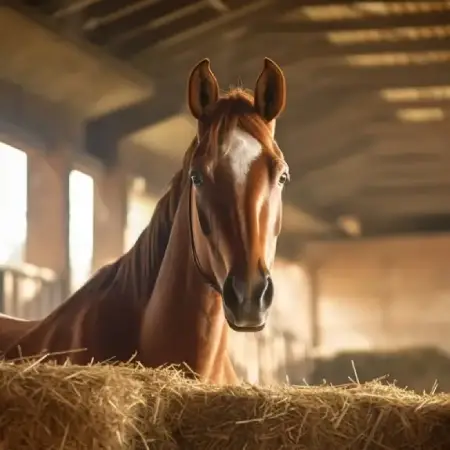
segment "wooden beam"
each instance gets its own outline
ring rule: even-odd
[[[439,141],[447,146],[448,138],[447,138],[449,126],[448,121],[438,121],[426,123],[420,123],[396,121],[395,123],[381,123],[372,125],[369,133],[378,138],[380,142],[386,141],[403,142],[407,145],[416,142],[432,142]]]
[[[110,67],[110,71],[114,71],[123,76],[126,76],[132,83],[139,84],[147,84],[150,89],[152,85],[151,80],[143,73],[130,65],[125,65],[107,53],[89,44],[85,40],[81,40],[79,35],[75,34],[62,23],[40,14],[33,8],[28,7],[18,0],[9,0],[8,7],[30,20],[47,31],[56,35],[68,44],[78,49],[90,57],[95,58]],[[108,0],[104,3],[110,2]]]
[[[334,86],[352,86],[355,90],[360,89],[371,89],[376,90],[390,88],[413,87],[424,87],[436,85],[446,85],[450,84],[448,75],[450,68],[450,64],[446,63],[432,65],[416,65],[394,66],[358,67],[343,66],[337,67],[332,67],[320,74],[317,74],[317,81],[326,82]],[[301,70],[301,64],[296,62],[296,66]]]
[[[106,22],[87,31],[87,37],[93,42],[104,45],[115,54],[124,59],[131,59],[134,55],[164,39],[169,38],[181,29],[194,27],[206,21],[214,20],[220,14],[210,6],[209,2],[203,1],[177,0],[176,5],[172,2],[142,2],[135,7],[133,11],[128,14],[120,16],[115,20]]]
[[[416,158],[412,157],[408,160],[407,159],[399,160],[383,158],[378,157],[372,153],[370,155],[370,170],[367,174],[366,181],[366,188],[383,189],[431,185],[438,183],[443,184],[448,183],[448,174],[450,167],[450,159],[442,154],[427,158],[421,158],[422,155],[428,155],[424,152],[421,154],[417,153]]]
[[[179,54],[200,48],[205,41],[222,36],[231,29],[237,29],[243,27],[247,27],[254,21],[262,21],[288,10],[298,5],[298,0],[283,0],[283,2],[279,2],[275,0],[253,0],[255,1],[244,3],[235,1],[236,6],[229,13],[220,15],[216,18],[200,25],[181,30],[170,37],[144,50],[133,58],[133,62],[138,65],[144,67],[157,58],[167,58],[168,54]]]
[[[438,170],[444,170],[448,173],[450,162],[450,155],[444,146],[437,146],[429,143],[425,140],[419,140],[414,146],[403,142],[387,141],[385,145],[381,148],[374,144],[371,149],[371,158],[375,168],[380,166],[380,172],[384,174],[384,169],[397,168],[402,172],[410,169],[419,171],[429,167]],[[399,172],[393,172],[397,175]],[[378,171],[374,168],[374,172]],[[384,151],[383,147],[387,148]]]
[[[434,155],[443,151],[448,154],[448,140],[445,126],[441,127],[437,127],[432,123],[425,127],[418,127],[414,124],[406,124],[402,122],[398,122],[396,126],[372,126],[368,132],[376,141],[373,152],[381,158],[385,157],[387,158],[404,155],[408,155],[415,151],[422,151],[422,153],[429,155]]]
[[[158,33],[158,28],[171,21],[164,21],[165,17],[169,16],[174,10],[173,2],[166,2],[162,1],[154,2],[142,1],[127,5],[123,5],[114,11],[114,3],[123,3],[119,0],[109,0],[106,2],[101,2],[91,5],[92,16],[88,19],[84,26],[86,38],[97,45],[112,45],[114,41],[126,36],[127,34],[136,35],[136,31],[147,26],[151,23],[157,24],[160,26],[154,26],[148,29]],[[198,4],[188,0],[177,0],[179,4],[179,8],[182,9],[189,4]],[[106,12],[102,15],[98,15],[97,10]],[[89,7],[86,12],[90,14]]]
[[[105,3],[115,3],[99,0],[79,0],[75,2],[56,2],[50,1],[46,8],[51,15],[56,19],[64,19],[66,18],[70,20],[74,15],[78,15],[83,12],[86,8],[92,4],[100,2]]]
[[[423,232],[443,232],[450,231],[450,217],[449,213],[444,212],[440,213],[415,215],[402,215],[394,214],[393,216],[385,215],[376,217],[370,216],[364,217],[360,217],[365,236],[372,236],[386,234],[422,233]]]
[[[368,189],[378,189],[388,191],[403,188],[411,190],[419,189],[425,186],[432,186],[438,184],[443,184],[448,183],[448,165],[438,163],[434,165],[419,163],[414,165],[410,164],[409,167],[390,166],[386,168],[378,169],[376,164],[371,159],[368,163],[373,164],[372,170],[368,173],[367,186]]]
[[[181,112],[184,97],[181,93],[177,96],[175,95],[166,100],[158,96],[144,100],[129,107],[114,111],[89,121],[86,126],[86,149],[92,154],[110,162],[114,163],[118,156],[118,144],[121,139],[139,130],[166,119]]]
[[[450,181],[445,183],[441,183],[437,182],[433,183],[416,183],[409,185],[381,186],[372,186],[368,185],[364,187],[360,194],[361,195],[369,199],[373,197],[377,198],[380,197],[392,199],[407,198],[414,200],[414,196],[427,196],[431,197],[434,196],[447,195],[447,201],[443,203],[450,209]]]
[[[443,98],[441,99],[436,99],[430,100],[426,99],[412,100],[406,101],[384,102],[385,109],[394,112],[400,109],[417,109],[415,108],[424,109],[430,109],[439,108],[444,110],[448,112],[450,109],[450,98]]]
[[[323,39],[319,42],[313,43],[307,46],[303,46],[301,52],[303,58],[340,58],[355,55],[366,55],[392,53],[407,53],[441,51],[450,51],[450,37],[433,37],[431,38],[422,38],[414,40],[399,40],[373,41],[362,43],[358,42],[354,43],[334,44]]]
[[[394,14],[383,16],[376,16],[368,17],[367,15],[361,18],[324,21],[314,21],[310,20],[306,21],[271,21],[257,26],[257,30],[264,32],[289,33],[323,33],[337,31],[372,30],[372,29],[383,30],[399,27],[409,27],[444,26],[450,24],[450,11],[423,11],[416,14],[404,14],[402,15]]]
[[[393,216],[412,215],[416,216],[432,214],[450,213],[450,185],[445,186],[441,185],[434,185],[436,186],[408,187],[381,189],[370,189],[364,188],[351,199],[345,202],[346,208],[355,211],[360,211],[362,214],[383,217],[384,215],[389,216]]]
[[[54,27],[47,26],[48,21],[35,19],[36,13],[26,8],[17,9],[1,6],[0,21],[1,36],[0,55],[1,59],[9,62],[2,65],[2,78],[13,80],[29,91],[39,95],[53,103],[63,104],[74,113],[82,117],[99,115],[109,111],[129,105],[141,98],[152,94],[152,82],[142,74],[102,55],[73,40],[63,38]]]
[[[130,4],[129,0],[102,0],[98,1],[93,1],[84,8],[82,10],[85,16],[91,19],[102,19],[117,12],[118,11],[126,7]]]
[[[168,21],[163,17],[159,20],[163,23],[159,26],[153,25],[158,21],[151,22],[148,26],[139,27],[121,35],[117,39],[113,39],[107,46],[116,56],[123,59],[130,60],[135,56],[146,50],[169,40],[181,30],[191,29],[212,21],[218,17],[223,17],[218,12],[201,2],[202,8],[195,8],[197,4],[189,4],[185,7],[186,13],[184,16],[179,16],[181,11],[176,11],[166,16],[175,16],[173,20]],[[166,3],[162,1],[160,4]]]

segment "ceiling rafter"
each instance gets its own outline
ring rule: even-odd
[[[264,32],[291,33],[325,33],[333,31],[375,30],[389,29],[399,27],[447,26],[450,22],[450,11],[441,11],[437,12],[431,11],[418,14],[397,15],[375,16],[359,18],[338,20],[320,21],[302,20],[304,21],[275,21],[267,22],[256,27],[257,30]]]
[[[161,57],[161,55],[174,54],[179,54],[200,47],[213,34],[217,40],[231,28],[246,27],[252,23],[266,20],[278,13],[278,10],[283,11],[288,10],[298,4],[296,0],[284,0],[281,4],[274,0],[254,0],[244,3],[239,0],[233,10],[201,25],[182,30],[162,42],[143,51],[132,60],[136,64],[148,65],[148,61],[155,57]]]
[[[164,1],[141,2],[134,5],[130,5],[127,9],[134,7],[131,13],[118,16],[115,20],[104,20],[97,23],[97,26],[88,26],[90,22],[88,21],[85,27],[85,33],[87,38],[93,42],[100,45],[106,45],[110,47],[134,38],[142,34],[149,33],[155,33],[159,29],[169,25],[181,17],[187,17],[196,12],[204,10],[213,12],[206,1],[177,0],[177,9],[174,9],[173,3]]]
[[[350,55],[368,55],[394,53],[398,54],[407,53],[439,51],[450,51],[450,32],[448,37],[436,37],[427,39],[403,40],[387,41],[369,42],[341,45],[335,45],[329,42],[323,41],[319,43],[313,44],[302,51],[302,58],[341,58]]]

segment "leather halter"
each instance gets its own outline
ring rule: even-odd
[[[193,229],[193,215],[192,217],[193,209],[192,203],[193,191],[193,182],[194,181],[190,180],[189,197],[189,205],[188,209],[189,219],[189,227],[191,246],[191,250],[194,263],[198,271],[204,282],[217,292],[218,294],[222,296],[222,289],[217,281],[208,275],[203,269],[200,262],[196,248]]]

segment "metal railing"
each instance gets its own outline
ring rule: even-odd
[[[26,264],[17,267],[5,265],[0,265],[0,312],[6,314],[26,319],[40,319],[46,316],[64,301],[67,296],[67,283],[57,277],[53,271]]]

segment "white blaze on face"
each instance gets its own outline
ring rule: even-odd
[[[256,139],[249,134],[239,129],[236,129],[230,134],[227,151],[227,157],[229,161],[231,172],[237,184],[244,185],[252,163],[262,154],[262,146],[257,139]]]
[[[251,167],[253,163],[263,152],[262,146],[259,141],[247,133],[240,129],[235,129],[230,135],[227,143],[226,156],[228,160],[230,173],[238,190],[245,189],[247,178]],[[237,209],[239,215],[242,240],[246,251],[249,251],[249,241],[248,230],[246,226],[248,219],[245,214],[245,209],[242,203]]]

